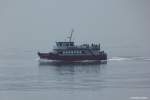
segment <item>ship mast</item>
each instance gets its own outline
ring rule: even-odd
[[[74,30],[72,28],[71,33],[71,35],[67,38],[69,38],[69,42],[71,42],[72,38],[72,37]]]

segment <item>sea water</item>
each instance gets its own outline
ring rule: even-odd
[[[99,100],[120,100],[143,99],[149,99],[150,89],[150,56],[143,56],[121,55],[119,57],[119,54],[116,56],[112,53],[116,51],[116,48],[106,47],[108,55],[108,60],[102,63],[100,62],[75,62],[71,63],[55,62],[41,62],[38,57],[35,50],[26,50],[14,48],[5,49],[1,49],[0,56],[0,99],[3,100],[40,100],[42,99],[47,100],[51,99],[56,100]],[[117,49],[118,51],[124,49],[121,47]]]
[[[150,38],[150,0],[0,0],[0,100],[150,100]],[[68,41],[68,36],[69,38],[71,28],[75,28],[72,39],[76,44],[89,43],[100,43],[102,48],[107,54],[108,58],[107,62],[99,63],[101,62],[79,62],[69,63],[43,62],[39,61],[39,57],[37,56],[37,52],[47,52],[51,51],[56,41]]]

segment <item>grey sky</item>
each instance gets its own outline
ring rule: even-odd
[[[74,40],[78,42],[100,42],[106,45],[116,44],[121,41],[123,45],[133,44],[137,45],[141,40],[142,45],[149,42],[150,24],[150,5],[149,7],[150,1],[148,0],[0,0],[0,45],[10,46],[10,44],[16,46],[28,46],[29,42],[33,46],[45,44],[48,45],[51,41],[51,43],[57,40],[63,40],[67,37],[67,33],[71,28],[75,28]],[[37,42],[43,42],[40,44]]]

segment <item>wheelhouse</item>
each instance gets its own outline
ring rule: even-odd
[[[59,47],[73,47],[74,46],[74,42],[56,42],[56,46]]]

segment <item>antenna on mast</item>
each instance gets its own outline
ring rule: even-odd
[[[73,33],[74,31],[74,29],[72,29],[71,31],[71,35],[67,38],[69,38],[69,42],[71,42]]]

